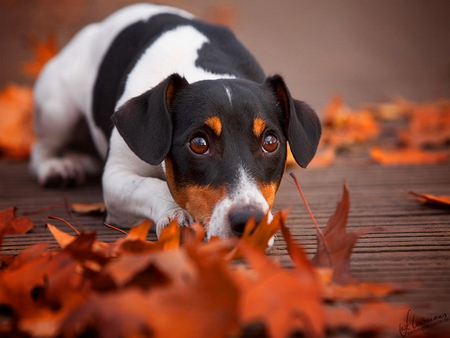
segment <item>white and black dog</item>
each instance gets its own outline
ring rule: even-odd
[[[35,121],[37,140],[32,152],[31,167],[41,185],[82,184],[86,175],[100,173],[103,165],[91,155],[66,150],[74,135],[89,138],[89,134],[81,135],[77,127],[81,118],[86,121],[97,151],[105,161],[102,179],[104,199],[107,210],[107,222],[126,227],[147,218],[155,221],[157,232],[175,218],[182,226],[196,220],[205,226],[208,238],[215,235],[224,238],[241,235],[245,224],[253,214],[257,221],[270,212],[285,168],[288,141],[295,159],[304,168],[315,155],[321,132],[319,118],[309,106],[292,98],[282,78],[278,76],[266,77],[255,59],[227,28],[199,21],[185,11],[171,7],[146,4],[137,4],[122,9],[101,22],[87,26],[44,68],[35,85]]]

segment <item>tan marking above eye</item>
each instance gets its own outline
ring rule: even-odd
[[[220,118],[219,118],[215,116],[208,118],[205,122],[205,124],[211,128],[214,132],[216,135],[220,136],[222,128],[222,124]]]
[[[266,127],[266,123],[263,119],[259,118],[256,118],[254,121],[253,126],[253,131],[256,136],[257,137],[258,137],[262,134]]]

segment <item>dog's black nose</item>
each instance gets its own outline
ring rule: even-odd
[[[245,206],[234,210],[230,213],[229,218],[230,226],[233,234],[240,237],[243,233],[246,225],[253,215],[254,215],[256,224],[260,223],[265,215],[262,211],[252,206]]]

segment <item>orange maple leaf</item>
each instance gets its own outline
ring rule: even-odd
[[[238,285],[241,291],[241,313],[242,319],[246,325],[258,322],[263,322],[267,328],[270,337],[285,337],[294,332],[306,333],[307,337],[322,337],[324,329],[324,313],[319,286],[313,269],[303,250],[292,242],[288,245],[295,258],[297,268],[293,271],[288,271],[269,259],[262,251],[249,245],[243,241],[238,245],[245,258],[253,268],[249,277],[240,279]],[[284,235],[288,230],[282,225]],[[285,241],[291,241],[287,237]]]
[[[441,164],[447,162],[450,158],[450,152],[446,151],[440,151],[424,150],[417,148],[407,148],[391,150],[390,151],[384,150],[378,147],[373,147],[371,150],[371,157],[374,161],[379,163],[383,165],[398,165],[421,164]]]
[[[446,195],[434,196],[436,195],[426,194],[419,194],[412,191],[410,191],[409,194],[416,197],[419,201],[425,204],[427,204],[444,207],[449,208],[450,206],[450,196]]]
[[[0,235],[21,234],[27,233],[29,231],[34,227],[34,222],[30,218],[26,216],[18,217],[16,216],[16,212],[17,208],[12,207],[0,211]]]
[[[408,130],[400,132],[399,138],[404,144],[411,148],[428,147],[438,147],[450,142],[450,100],[445,101],[439,101],[434,103],[422,104],[415,106],[413,106],[409,123]]]
[[[9,84],[0,94],[0,152],[7,158],[23,159],[29,156],[30,150],[35,138],[33,130],[32,113],[32,88],[25,86],[20,86],[13,84]]]
[[[34,59],[30,61],[24,62],[21,67],[22,73],[34,79],[38,76],[42,69],[48,61],[56,55],[58,51],[58,46],[56,36],[54,33],[50,33],[45,40],[41,41],[35,37],[28,39],[28,43],[34,54]]]

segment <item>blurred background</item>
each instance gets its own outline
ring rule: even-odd
[[[283,74],[294,97],[307,102],[320,113],[334,93],[340,93],[350,106],[357,106],[363,103],[388,101],[400,95],[411,101],[430,100],[450,96],[450,0],[260,0],[256,1],[234,0],[164,0],[157,3],[181,7],[208,21],[227,25],[233,29],[238,37],[258,59],[267,74]],[[0,0],[0,89],[12,82],[20,84],[32,84],[33,79],[22,72],[24,63],[34,58],[31,45],[53,36],[59,49],[63,47],[76,32],[88,23],[101,20],[119,8],[137,2],[130,0]]]

